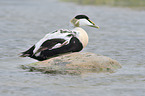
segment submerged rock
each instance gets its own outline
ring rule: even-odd
[[[34,63],[33,63],[26,65],[24,65],[20,66],[24,69],[29,69],[29,71],[40,71],[46,73],[64,74],[78,74],[92,72],[114,72],[116,68],[117,69],[122,67],[121,66],[117,61],[105,56],[99,55],[93,53],[83,52],[78,52],[74,53],[66,54],[56,57],[52,58],[47,60]]]

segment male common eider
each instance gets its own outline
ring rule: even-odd
[[[82,50],[87,45],[88,41],[88,36],[85,30],[79,27],[82,26],[88,26],[96,28],[100,28],[94,24],[86,15],[78,15],[72,19],[71,22],[74,26],[75,28],[71,30],[63,29],[57,30],[51,33],[46,34],[44,37],[29,49],[26,51],[21,53],[21,57],[30,57],[36,59],[40,61],[42,61],[52,57],[57,56],[64,53],[73,52],[77,52]]]

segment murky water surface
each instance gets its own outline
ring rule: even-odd
[[[61,2],[54,0],[0,0],[0,96],[52,96],[145,96],[145,10],[134,10],[129,8],[125,8],[98,6],[87,6],[77,5],[70,3]],[[122,68],[115,73],[99,73],[82,74],[81,76],[61,75],[56,75],[44,74],[37,72],[27,72],[19,68],[20,65],[35,62],[37,61],[29,58],[22,58],[18,57],[19,52],[26,50],[30,47],[46,34],[57,29],[65,28],[69,28],[69,22],[76,14],[85,14],[89,16],[93,22],[100,26],[99,30],[88,27],[83,28],[88,32],[89,36],[89,45],[82,51],[88,52],[92,52],[97,54],[101,54],[112,58],[117,60],[122,64]]]

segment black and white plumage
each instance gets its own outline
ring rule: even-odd
[[[57,30],[51,33],[46,34],[44,37],[29,49],[26,51],[21,53],[21,57],[30,57],[36,59],[40,61],[45,60],[52,57],[57,56],[64,53],[73,52],[77,52],[82,50],[87,45],[88,41],[88,36],[85,30],[79,27],[82,26],[89,26],[97,28],[100,28],[94,24],[86,15],[78,15],[72,19],[71,22],[75,27],[75,28],[71,30],[63,29]]]

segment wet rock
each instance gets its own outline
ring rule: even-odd
[[[34,63],[33,63],[26,65],[24,65],[20,66],[24,69],[29,69],[29,71],[40,71],[45,73],[65,74],[78,74],[94,72],[113,72],[117,69],[122,67],[121,66],[117,61],[105,56],[99,55],[93,53],[83,52],[77,52],[75,53],[66,54],[56,57],[52,58],[47,60]]]

